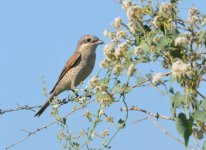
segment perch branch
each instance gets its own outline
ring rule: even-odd
[[[126,109],[128,108],[122,108],[119,110],[124,111],[134,111],[132,110],[137,111],[138,111],[148,114],[157,118],[158,120],[159,118],[168,120],[175,121],[175,118],[173,118],[166,116],[160,115],[157,113],[151,112],[140,108],[136,106],[131,106],[133,107]]]
[[[29,132],[31,131],[27,131],[28,134],[16,142],[6,147],[5,150],[7,150],[21,143],[26,140],[33,135],[34,135],[44,129],[46,129],[50,126],[58,122],[58,120],[55,120],[47,124],[42,126],[42,127],[36,129],[36,130]],[[82,109],[83,108],[95,100],[90,100],[92,101],[88,101],[85,105],[82,105],[74,109],[65,115],[64,117],[67,117],[78,110]]]
[[[0,115],[2,115],[9,112],[14,112],[22,110],[26,110],[35,111],[34,108],[39,108],[42,106],[38,105],[34,106],[30,106],[26,105],[22,106],[17,105],[17,107],[13,109],[14,108],[5,110],[0,109]]]

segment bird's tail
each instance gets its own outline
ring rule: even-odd
[[[37,116],[38,117],[43,113],[50,104],[52,102],[54,95],[55,94],[51,94],[47,101],[46,102],[41,108],[34,116],[35,118]]]

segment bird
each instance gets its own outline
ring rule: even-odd
[[[50,95],[48,99],[45,103],[35,115],[35,116],[39,117],[46,109],[52,102],[54,98],[64,91],[69,90],[74,91],[75,87],[76,87],[84,80],[89,76],[93,69],[95,64],[96,56],[96,49],[98,45],[104,44],[104,42],[97,37],[97,36],[89,34],[85,34],[87,35],[82,36],[78,42],[76,49],[73,55],[69,58],[60,74],[58,79],[56,83],[50,93],[49,92]]]

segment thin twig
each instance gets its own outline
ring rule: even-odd
[[[197,146],[197,150],[201,150],[201,148],[197,138],[195,134],[194,133],[193,131],[193,135],[195,143]]]
[[[50,123],[39,128],[38,128],[35,130],[31,132],[29,132],[27,131],[28,134],[24,137],[16,142],[6,147],[5,150],[7,150],[15,146],[29,138],[29,137],[42,130],[43,129],[45,129],[53,124],[57,122],[57,120],[53,121]]]
[[[21,143],[33,135],[34,135],[38,132],[39,132],[44,129],[46,129],[50,126],[58,122],[58,120],[55,120],[47,124],[42,126],[43,127],[38,128],[35,130],[30,132],[25,130],[23,131],[26,131],[28,134],[21,139],[14,143],[6,147],[5,150],[7,150],[19,144],[20,143]],[[87,105],[94,101],[95,100],[90,100],[92,101],[88,101],[85,105],[82,105],[74,109],[64,116],[65,118],[67,117],[76,111],[81,109],[85,107]]]
[[[6,109],[7,110],[0,109],[0,115],[2,115],[6,113],[19,111],[22,110],[29,110],[35,112],[35,110],[33,109],[40,108],[43,106],[41,105],[30,106],[28,105],[22,105],[22,106],[18,104],[17,103],[17,107],[16,108]],[[70,98],[65,98],[61,100],[58,100],[59,105],[63,105],[68,103],[69,102],[74,101]],[[55,104],[50,104],[53,105]]]
[[[107,144],[105,145],[106,149],[107,147],[108,149],[110,144],[114,138],[119,132],[119,131],[123,128],[119,127],[109,140]]]
[[[201,93],[197,90],[196,89],[197,94],[203,98],[205,99],[206,97]]]
[[[141,82],[131,87],[134,88],[144,86],[144,83],[148,82],[149,80],[150,82],[150,79],[146,79]]]
[[[149,120],[158,128],[166,135],[168,136],[179,143],[183,144],[184,145],[186,144],[178,138],[175,137],[165,129],[160,126],[157,122],[158,121],[156,121],[153,119],[151,119],[153,118],[148,116],[148,120]],[[194,148],[190,146],[186,146],[192,150],[194,150]]]
[[[148,119],[148,117],[147,117],[140,119],[132,122],[132,124],[134,124],[144,121]]]
[[[168,120],[175,121],[175,118],[173,118],[166,116],[160,115],[157,113],[151,112],[140,108],[136,106],[131,106],[133,107],[126,109],[128,108],[122,108],[119,110],[124,111],[128,111],[126,110],[130,111],[134,111],[133,110],[142,112],[153,116],[157,118],[158,120],[159,118]]]
[[[23,110],[27,110],[34,111],[34,108],[39,108],[42,106],[38,105],[34,106],[30,106],[26,105],[22,106],[17,105],[17,107],[13,109],[9,109],[5,110],[0,109],[0,115],[2,115],[9,112],[13,112]]]

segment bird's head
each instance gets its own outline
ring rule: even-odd
[[[78,43],[77,50],[78,52],[78,50],[89,49],[94,50],[96,49],[98,45],[104,44],[104,42],[100,40],[97,36],[87,34],[87,35],[82,36],[79,41]]]

